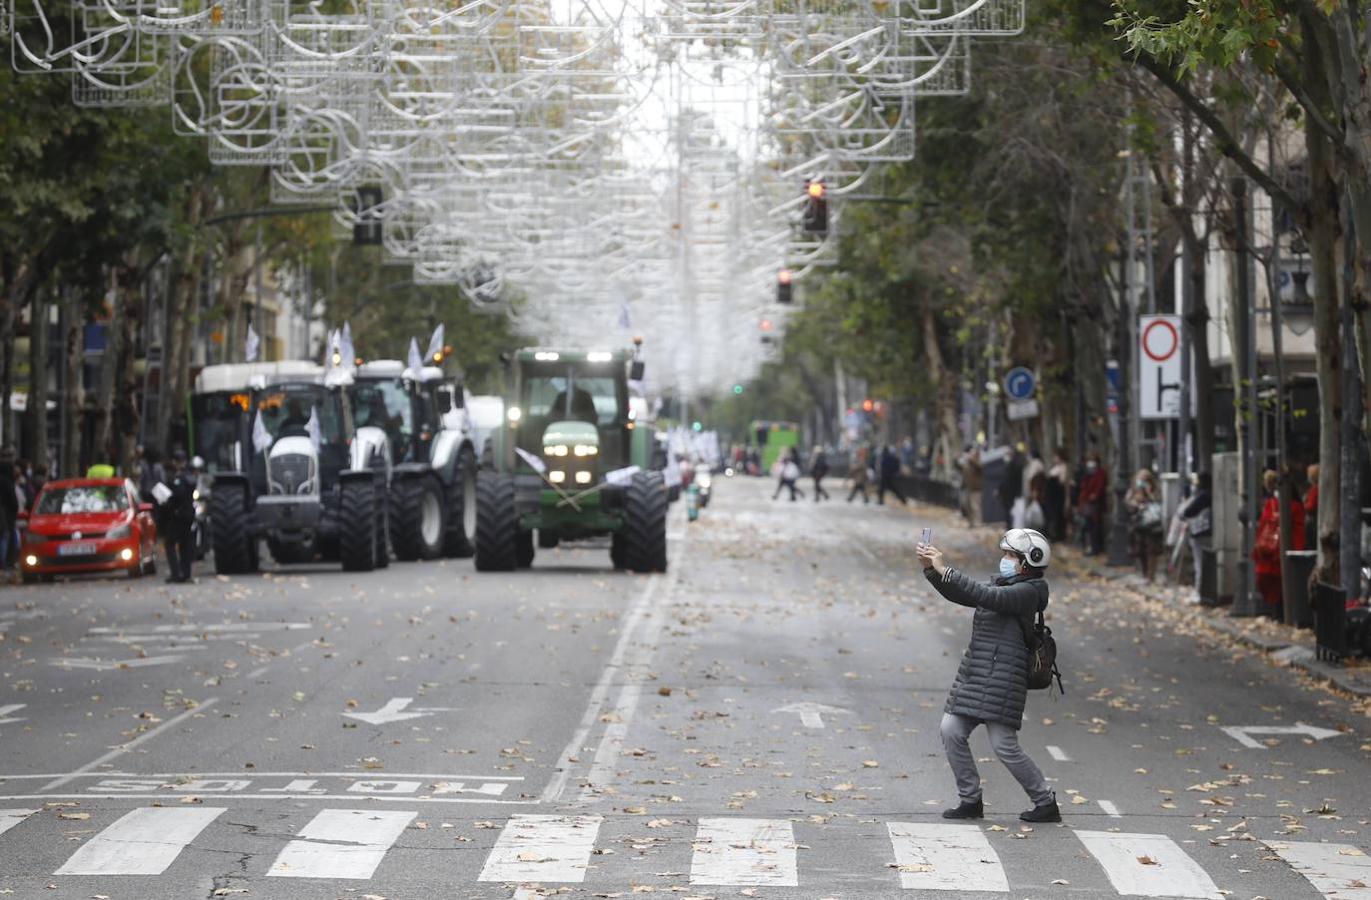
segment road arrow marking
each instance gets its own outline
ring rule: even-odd
[[[50,664],[66,668],[82,668],[100,671],[130,668],[138,668],[178,662],[185,658],[180,655],[164,655],[129,659],[125,660],[101,660],[85,658],[67,658],[51,659]]]
[[[802,702],[787,705],[773,710],[773,712],[786,713],[798,713],[802,724],[807,728],[825,728],[821,714],[851,714],[848,710],[816,703]]]
[[[376,711],[359,713],[347,712],[342,713],[343,716],[356,719],[374,725],[379,725],[427,716],[439,712],[454,711],[450,708],[415,708],[406,712],[408,706],[413,702],[413,698],[392,698]]]
[[[0,725],[24,721],[24,718],[13,718],[7,717],[11,714],[25,708],[25,704],[12,704],[0,706]]]
[[[1295,734],[1304,735],[1319,741],[1341,735],[1340,731],[1298,723],[1294,726],[1233,726],[1221,727],[1223,731],[1243,746],[1254,749],[1266,749],[1265,745],[1254,739],[1252,735],[1290,735]]]

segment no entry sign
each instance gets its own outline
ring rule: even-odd
[[[1179,417],[1182,372],[1180,346],[1181,320],[1180,316],[1139,316],[1139,413],[1142,419],[1167,419]]]

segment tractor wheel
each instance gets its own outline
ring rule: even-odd
[[[375,483],[374,508],[380,513],[377,521],[375,539],[376,549],[375,568],[380,569],[387,568],[390,563],[390,556],[392,540],[390,509],[383,479],[378,478]]]
[[[518,534],[518,523],[515,505],[515,488],[513,476],[483,470],[476,479],[476,503],[477,519],[474,550],[475,566],[478,571],[512,571],[517,565],[516,549]]]
[[[247,502],[247,486],[242,484],[217,484],[210,498],[215,574],[233,574],[257,571],[256,536],[250,533],[251,523]]]
[[[346,480],[342,482],[338,516],[339,551],[344,571],[372,571],[376,566],[377,533],[378,527],[374,487],[370,480]]]
[[[667,564],[666,527],[667,509],[667,496],[661,472],[650,471],[635,473],[625,498],[625,523],[622,531],[623,555],[625,566],[633,572],[666,572]]]
[[[476,498],[478,468],[476,459],[470,448],[464,448],[459,455],[452,482],[447,488],[446,531],[443,546],[443,554],[448,557],[465,558],[474,555],[478,504]]]
[[[620,532],[616,532],[611,535],[610,557],[612,564],[615,570],[621,570],[626,568],[624,542]]]
[[[560,542],[560,538],[557,532],[539,529],[537,537],[537,546],[542,549],[552,549],[557,547]]]
[[[533,531],[520,531],[516,539],[516,564],[518,568],[527,568],[531,567],[535,554]]]
[[[427,475],[420,478],[399,479],[393,483],[390,498],[391,535],[397,560],[407,561],[435,559],[443,551],[446,521],[441,486],[435,476]]]

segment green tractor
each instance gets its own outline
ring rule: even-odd
[[[640,428],[630,407],[628,380],[641,380],[643,367],[637,351],[565,351],[541,348],[520,350],[507,357],[504,400],[506,421],[489,436],[489,463],[477,476],[475,564],[478,571],[507,571],[532,565],[536,546],[554,548],[561,542],[610,535],[613,567],[638,572],[663,572],[667,566],[666,524],[668,496],[662,472],[653,468],[654,433],[650,427]]]

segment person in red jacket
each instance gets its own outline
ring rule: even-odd
[[[1268,470],[1263,473],[1263,488],[1266,498],[1258,524],[1253,549],[1257,587],[1263,599],[1263,614],[1274,619],[1281,619],[1283,598],[1281,572],[1280,537],[1279,478],[1276,472]],[[1291,550],[1305,550],[1305,512],[1303,504],[1292,496],[1290,546]]]
[[[1083,536],[1085,540],[1086,554],[1091,555],[1101,552],[1103,548],[1103,530],[1107,492],[1107,472],[1100,463],[1098,454],[1092,451],[1087,458],[1081,479],[1077,503],[1077,511],[1083,522]]]

